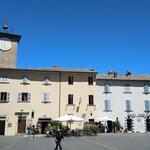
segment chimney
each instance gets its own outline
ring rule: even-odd
[[[127,71],[126,72],[126,77],[131,76],[131,72]]]
[[[116,78],[118,74],[115,70],[113,76],[115,78]]]

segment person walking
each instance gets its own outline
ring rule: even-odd
[[[33,125],[32,128],[32,134],[34,140],[35,137],[35,125]]]
[[[28,125],[27,128],[27,138],[30,139],[31,139],[32,132],[32,128],[31,125]]]
[[[56,142],[56,146],[54,150],[57,150],[58,148],[58,146],[60,150],[62,150],[61,142],[64,137],[64,135],[62,131],[63,130],[58,129],[55,134],[56,141],[54,142]]]

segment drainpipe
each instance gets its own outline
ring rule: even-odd
[[[60,115],[61,111],[61,75],[62,75],[60,71],[59,76],[59,118],[61,114]]]

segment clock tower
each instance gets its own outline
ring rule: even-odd
[[[6,22],[5,22],[3,27],[4,31],[5,32],[0,32],[0,68],[16,68],[16,64],[17,48],[18,44],[21,38],[21,36],[19,35],[9,33],[8,28],[8,26]]]

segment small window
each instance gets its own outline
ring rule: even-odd
[[[145,112],[150,112],[150,100],[145,100]]]
[[[23,102],[29,102],[31,99],[31,94],[29,93],[19,93],[18,96],[18,101]]]
[[[8,102],[10,98],[10,94],[7,92],[1,92],[0,95],[0,101],[3,102]]]
[[[49,77],[45,77],[44,82],[43,84],[46,85],[51,85],[51,81],[50,81]]]
[[[104,84],[104,93],[111,93],[110,90],[110,85],[108,84]]]
[[[69,85],[73,85],[73,76],[68,76],[68,83]]]
[[[6,76],[0,76],[0,83],[8,83],[8,77]]]
[[[29,84],[29,78],[26,76],[24,76],[22,82],[22,84],[26,85]]]
[[[43,99],[45,103],[51,102],[49,100],[49,93],[44,93],[43,98]]]
[[[149,94],[150,93],[149,90],[149,85],[145,84],[144,87],[144,94]]]
[[[72,105],[73,103],[73,94],[69,94],[68,97],[68,105]]]
[[[132,112],[131,107],[131,101],[130,100],[126,100],[126,112]]]
[[[93,95],[89,95],[89,105],[94,105],[94,96]]]
[[[93,85],[93,77],[88,77],[88,85]]]
[[[104,111],[111,111],[111,101],[110,100],[106,100],[104,101],[105,109]]]
[[[129,84],[125,84],[124,91],[124,93],[130,94],[131,93],[131,89]]]

